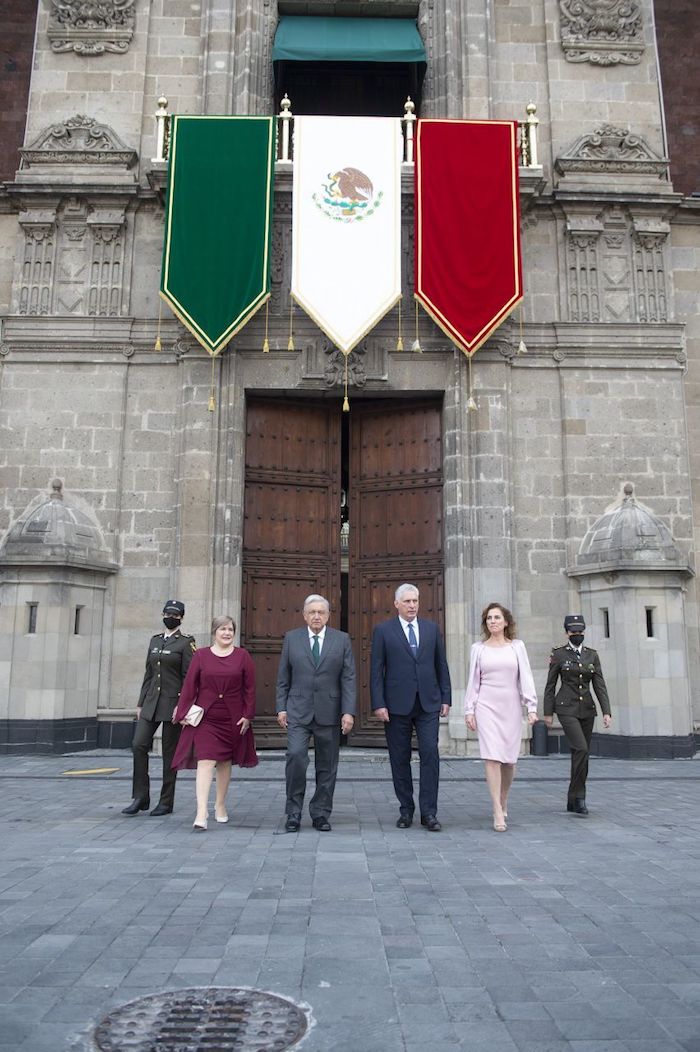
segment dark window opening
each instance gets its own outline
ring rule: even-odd
[[[27,634],[36,634],[37,628],[37,619],[38,603],[28,603],[28,621]]]
[[[609,612],[607,608],[602,608],[603,622],[603,633],[605,638],[610,638],[610,629]]]
[[[74,635],[80,635],[81,619],[81,615],[83,608],[82,606],[76,606],[75,610],[74,625]]]
[[[645,610],[646,618],[646,633],[648,638],[654,638],[654,608],[647,607]]]
[[[276,113],[280,108],[281,101],[285,93],[290,99],[292,113],[296,115],[343,116],[390,116],[403,117],[406,100],[410,95],[419,113],[423,70],[416,63],[336,62],[276,62]]]

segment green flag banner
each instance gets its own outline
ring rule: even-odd
[[[160,294],[203,347],[216,356],[270,296],[269,262],[274,178],[274,157],[276,125],[275,117],[242,117],[176,116],[172,119],[167,207]]]

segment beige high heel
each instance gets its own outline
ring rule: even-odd
[[[193,831],[206,831],[208,827],[208,821],[206,817],[202,822],[204,823],[195,821],[193,824]]]
[[[494,814],[493,821],[493,825],[494,831],[499,832],[505,832],[507,829],[507,825],[505,821],[505,816],[499,821]]]

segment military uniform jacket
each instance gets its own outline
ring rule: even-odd
[[[580,654],[567,644],[553,649],[551,654],[549,672],[545,689],[543,710],[545,716],[558,715],[574,716],[580,718],[590,718],[597,714],[591,691],[592,686],[603,714],[610,715],[611,711],[607,690],[597,652],[590,648],[583,646]],[[557,692],[556,688],[558,678],[561,686]]]
[[[183,682],[196,647],[193,636],[185,635],[178,631],[167,637],[161,633],[153,636],[149,645],[143,682],[138,702],[142,718],[158,721],[171,720],[178,701]]]

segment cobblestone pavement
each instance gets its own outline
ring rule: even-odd
[[[0,757],[0,1049],[4,1052],[66,1052],[92,1048],[91,1030],[112,1008],[145,994],[195,986],[245,986],[271,991],[309,1006],[313,1021],[303,1052],[700,1052],[700,761],[592,761],[588,820],[564,812],[568,760],[557,757],[521,760],[511,798],[508,832],[493,832],[481,763],[474,760],[444,761],[440,801],[441,834],[394,828],[397,810],[384,754],[343,754],[330,835],[313,831],[306,815],[300,835],[281,835],[284,766],[279,755],[234,778],[229,798],[232,823],[192,833],[194,787],[191,773],[179,779],[175,815],[161,818],[121,816],[130,795],[130,757],[122,752],[59,757]]]

